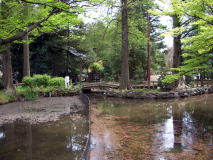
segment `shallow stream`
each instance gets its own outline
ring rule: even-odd
[[[150,100],[118,99],[90,96],[91,107],[96,108],[92,125],[92,133],[98,134],[92,134],[91,141],[91,160],[100,160],[109,159],[118,160],[122,159],[129,160],[136,160],[140,159],[151,160],[178,160],[182,159],[186,160],[197,159],[213,159],[213,95],[205,95],[201,96],[184,99],[160,100]],[[33,124],[27,122],[20,119],[12,123],[7,123],[0,126],[0,160],[76,160],[80,158],[88,136],[88,117],[83,114],[69,114],[61,117],[59,121]],[[72,99],[63,100],[66,104]],[[3,109],[9,106],[2,106]]]
[[[119,140],[119,147],[117,151],[121,159],[129,160],[138,159],[154,159],[158,160],[181,159],[213,159],[213,95],[203,95],[205,96],[194,97],[183,99],[161,100],[156,101],[152,100],[147,101],[145,100],[122,99],[104,98],[90,98],[94,105],[101,113],[98,118],[112,123],[108,126],[108,130],[113,130]],[[110,134],[107,130],[105,134]],[[107,158],[111,160],[115,158]],[[93,136],[92,139],[96,139]]]
[[[0,114],[1,122],[7,122],[0,124],[0,160],[78,160],[82,155],[84,148],[89,136],[88,110],[85,114],[85,111],[80,113],[73,113],[73,111],[78,111],[79,108],[85,108],[79,97],[55,97],[53,98],[42,98],[37,100],[25,102],[17,102],[0,106]],[[13,120],[18,118],[18,120]]]

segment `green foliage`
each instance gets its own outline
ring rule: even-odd
[[[159,90],[157,89],[152,89],[145,88],[141,89],[132,89],[128,91],[141,92],[146,92],[144,93],[153,92],[159,92]]]
[[[163,84],[170,84],[181,78],[182,77],[178,74],[174,74],[170,75],[166,75],[161,81]]]
[[[36,85],[33,77],[24,77],[22,81],[23,85],[23,86],[32,88],[36,86],[34,85]]]
[[[35,39],[30,45],[30,59],[31,73],[44,74],[63,77],[66,75],[73,75],[80,74],[81,70],[81,64],[85,69],[88,65],[86,57],[82,59],[82,57],[74,55],[70,52],[69,48],[73,48],[77,52],[82,54],[86,54],[84,50],[81,48],[79,46],[81,40],[80,38],[70,37],[71,35],[82,36],[85,28],[81,28],[83,24],[81,24],[69,29],[70,31],[66,28],[54,33],[47,33],[40,36]],[[23,70],[22,66],[23,62],[22,51],[20,48],[22,48],[22,44],[13,44],[12,49],[13,67],[14,71],[18,71],[21,74]]]
[[[91,24],[87,26],[87,30],[85,37],[86,38],[82,40],[81,47],[87,51],[87,56],[89,60],[90,64],[92,64],[99,61],[103,61],[103,71],[105,80],[114,81],[118,81],[120,72],[121,64],[121,24],[120,9],[119,12],[113,15],[113,17],[108,19],[106,17],[105,21],[99,21]],[[129,15],[134,15],[129,17],[129,48],[130,52],[129,57],[129,67],[131,81],[132,80],[140,82],[144,80],[146,76],[147,68],[147,53],[146,49],[147,45],[147,31],[146,33],[147,25],[146,19],[144,16],[150,8],[155,7],[153,2],[147,1],[135,1],[133,7],[131,3],[128,7],[132,9],[129,11]],[[164,47],[161,40],[163,38],[158,35],[162,32],[163,27],[158,24],[159,21],[157,16],[151,16],[152,22],[152,31],[151,36],[152,45],[151,63],[153,72],[160,72],[162,68],[161,66],[164,66],[164,54],[159,50]]]
[[[27,90],[24,92],[22,92],[23,97],[28,100],[32,100],[38,98],[39,96],[37,92],[29,91],[31,90]]]
[[[68,4],[68,3],[61,1],[48,0],[40,1],[34,0],[28,1],[2,0],[0,3],[0,9],[1,13],[0,18],[0,36],[2,40],[14,37],[20,33],[33,26],[34,24],[34,29],[30,32],[32,36],[37,36],[45,32],[50,32],[62,28],[69,26],[75,25],[81,21],[77,16],[76,12],[80,13],[84,10],[75,3]],[[22,37],[17,41],[15,42],[19,42]]]
[[[8,95],[3,91],[0,91],[0,104],[3,104],[9,102],[9,98],[10,99]]]
[[[89,68],[93,71],[103,71],[104,69],[102,61],[98,61],[100,62],[95,62],[91,64],[90,64]]]
[[[42,87],[40,86],[47,87],[49,82],[51,78],[52,77],[46,74],[42,75],[38,74],[34,75],[33,74],[33,78],[34,84],[38,87]]]
[[[175,75],[163,75],[159,78],[158,83],[158,88],[159,86],[161,90],[164,91],[168,91],[172,90],[175,86],[175,80],[179,79],[179,77],[175,77]]]
[[[212,28],[213,22],[213,12],[212,7],[213,3],[209,0],[205,1],[201,0],[188,1],[176,0],[171,0],[172,4],[171,10],[169,14],[172,15],[177,15],[181,20],[186,20],[185,25],[182,21],[182,26],[178,28],[174,28],[170,34],[177,35],[183,35],[181,41],[183,42],[182,47],[183,45],[183,53],[182,57],[184,61],[182,65],[179,68],[173,69],[177,72],[173,75],[166,76],[164,82],[171,83],[185,75],[191,76],[192,74],[204,72],[213,71],[212,66],[212,60],[213,56],[212,52],[213,48],[213,26]]]
[[[51,89],[51,87],[56,88],[64,88],[65,86],[65,79],[62,77],[56,77],[50,78],[52,77],[46,74],[42,75],[37,74],[32,77],[24,77],[22,81],[24,87],[28,87],[32,89],[33,87],[34,91],[37,87],[39,91],[40,90],[45,89],[48,88],[46,89]]]
[[[46,87],[48,86],[48,83],[51,78],[50,76],[45,74],[46,75],[37,75],[39,74],[35,75],[32,77],[24,77],[22,81],[23,85],[23,86],[32,88],[35,87],[43,87],[41,86]]]
[[[51,78],[48,83],[49,85],[50,86],[56,88],[64,88],[65,86],[65,79],[62,77],[54,77],[56,78]]]
[[[16,100],[16,95],[11,94],[7,94],[4,90],[1,90],[0,93],[0,104],[2,104],[14,101]]]

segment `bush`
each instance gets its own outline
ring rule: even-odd
[[[159,86],[161,90],[164,91],[170,91],[175,88],[175,82],[172,82],[168,83],[170,82],[165,82],[163,81],[165,77],[165,75],[163,75],[159,78],[158,83],[158,88]]]
[[[90,64],[89,68],[93,71],[95,72],[96,71],[103,71],[104,70],[103,63],[102,61],[98,61],[100,62],[95,62],[91,64]]]
[[[48,83],[51,78],[49,75],[46,74],[42,75],[38,74],[33,76],[33,80],[35,81],[36,86],[41,87],[41,86],[46,87],[48,86]]]
[[[65,79],[62,77],[56,77],[51,79],[50,79],[48,83],[50,87],[51,86],[55,88],[64,88],[65,86]]]
[[[34,80],[33,77],[24,77],[22,81],[23,85],[23,86],[32,88],[36,85]]]
[[[37,87],[47,87],[48,85],[48,83],[51,78],[50,76],[45,74],[46,75],[42,75],[36,74],[38,75],[34,75],[33,77],[24,77],[22,81],[23,85],[23,86],[32,88]]]

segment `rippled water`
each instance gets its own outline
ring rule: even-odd
[[[86,116],[78,114],[66,116],[60,119],[60,121],[54,122],[44,123],[36,125],[32,125],[29,123],[20,120],[13,123],[6,124],[0,127],[0,160],[75,160],[79,159],[86,141],[88,138],[88,120]]]
[[[174,159],[175,154],[183,158],[185,156],[187,160],[187,154],[193,158],[193,159],[199,156],[204,159],[209,158],[213,158],[213,95],[206,95],[204,96],[176,100],[148,101],[143,100],[121,99],[99,99],[93,98],[92,102],[95,104],[98,109],[102,111],[102,116],[106,117],[108,116],[112,117],[111,119],[115,121],[117,125],[113,128],[120,128],[123,130],[117,135],[123,136],[122,143],[122,149],[125,153],[126,159],[137,159]]]

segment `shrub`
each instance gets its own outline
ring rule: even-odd
[[[159,78],[158,83],[158,88],[159,86],[161,90],[164,91],[171,91],[174,87],[175,89],[175,83],[173,82],[166,82],[164,81],[165,75],[163,75]]]
[[[47,87],[48,85],[48,83],[51,78],[50,76],[45,74],[46,75],[42,75],[36,74],[38,75],[34,75],[33,77],[24,77],[22,81],[23,85],[23,86],[32,88],[37,87]]]
[[[50,87],[51,86],[55,88],[64,88],[65,86],[65,79],[62,77],[56,77],[51,79],[50,79],[48,83]]]
[[[95,62],[91,64],[90,64],[89,68],[93,71],[103,71],[104,69],[103,62],[101,61],[97,62]]]
[[[22,81],[23,85],[23,86],[32,88],[36,85],[34,80],[33,77],[24,77]]]
[[[4,91],[0,91],[0,104],[3,104],[9,102],[9,97]]]
[[[51,78],[49,75],[46,74],[42,75],[38,74],[33,76],[33,80],[35,81],[36,86],[41,87],[41,86],[46,87],[48,86],[48,83]]]
[[[22,93],[25,98],[29,100],[35,99],[39,97],[37,96],[39,96],[37,92],[27,91],[26,91]]]

